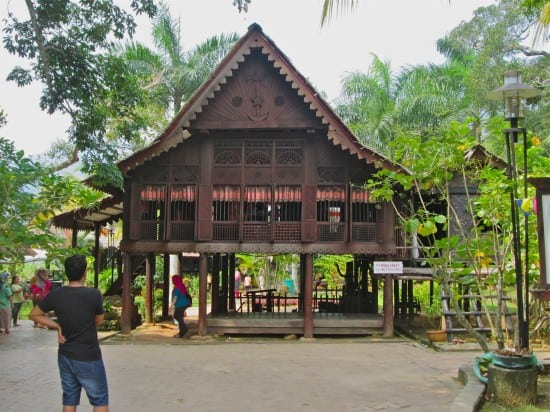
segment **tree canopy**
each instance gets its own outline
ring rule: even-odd
[[[37,248],[49,250],[53,256],[63,247],[63,240],[50,230],[49,221],[54,214],[63,210],[81,207],[94,208],[102,194],[84,186],[75,179],[60,176],[50,169],[24,156],[24,152],[15,150],[13,143],[4,138],[0,138],[0,197],[2,201],[2,207],[0,211],[0,263],[5,264],[21,263],[29,248]]]
[[[109,127],[109,119],[135,117],[132,121],[121,123],[118,132],[124,139],[131,140],[139,129],[135,125],[140,123],[137,112],[132,109],[142,103],[144,96],[134,78],[126,75],[127,69],[122,60],[108,53],[113,41],[134,34],[136,26],[133,16],[108,0],[70,2],[63,0],[26,0],[28,19],[24,20],[10,12],[5,22],[3,43],[5,48],[11,53],[28,60],[31,68],[14,67],[7,78],[22,86],[28,85],[33,81],[40,81],[44,86],[40,100],[40,107],[49,113],[60,112],[67,114],[73,119],[68,135],[78,151],[82,152],[81,160],[86,171],[97,175],[99,180],[117,181],[117,172],[113,164],[117,152],[105,137]],[[131,0],[131,7],[135,13],[154,16],[157,9],[154,0]]]

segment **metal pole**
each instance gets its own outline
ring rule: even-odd
[[[510,194],[511,215],[512,221],[513,247],[515,265],[516,283],[517,308],[519,348],[529,349],[528,323],[526,322],[525,311],[523,285],[523,271],[521,259],[520,228],[518,207],[516,201],[518,197],[517,173],[517,169],[515,153],[515,144],[517,141],[518,128],[517,130],[518,118],[510,119],[511,125],[511,129],[505,131],[506,137],[506,144],[508,167],[508,176],[512,181],[512,190]]]
[[[525,251],[524,260],[524,306],[524,316],[523,329],[519,331],[522,335],[526,350],[529,349],[529,293],[529,287],[530,283],[529,276],[529,228],[528,223],[529,213],[524,211],[524,247]],[[527,162],[527,134],[525,129],[522,129],[523,139],[523,167],[524,199],[528,198],[528,184],[527,179],[528,175]]]

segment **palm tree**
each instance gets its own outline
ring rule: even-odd
[[[392,75],[390,63],[382,61],[374,54],[373,61],[367,74],[353,73],[345,78],[342,83],[342,95],[336,102],[336,111],[365,145],[387,154],[387,147],[400,132],[409,131],[422,135],[452,119],[464,120],[471,115],[465,102],[464,79],[469,70],[468,66],[458,61],[450,61],[443,65],[414,66],[403,69],[398,76]]]
[[[183,48],[179,21],[172,17],[168,8],[165,4],[161,4],[157,17],[153,25],[153,40],[157,50],[154,51],[139,43],[133,43],[126,46],[124,53],[125,58],[143,78],[147,79],[145,87],[158,94],[158,98],[164,101],[165,107],[172,107],[174,116],[181,107],[202,84],[239,38],[236,33],[218,35],[209,38],[202,43],[187,51]]]
[[[386,145],[393,140],[395,131],[394,126],[394,112],[397,93],[395,87],[396,85],[392,75],[390,63],[381,61],[377,56],[373,54],[373,61],[367,74],[356,72],[345,77],[342,82],[342,94],[336,101],[336,111],[365,145],[383,152]]]
[[[338,13],[346,11],[353,11],[359,0],[324,0],[322,7],[321,20],[321,26],[324,26],[324,24],[329,22],[334,12]]]

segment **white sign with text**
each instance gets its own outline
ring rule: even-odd
[[[374,274],[403,274],[403,261],[373,261],[373,270]]]

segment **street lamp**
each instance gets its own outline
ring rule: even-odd
[[[524,212],[524,228],[525,264],[523,270],[521,258],[519,212],[516,199],[519,199],[518,192],[518,176],[515,152],[515,145],[518,141],[518,136],[522,135],[524,148],[523,153],[523,198],[528,198],[527,173],[527,136],[525,128],[518,128],[518,120],[524,117],[523,110],[523,99],[538,96],[541,92],[537,89],[522,82],[522,73],[518,71],[510,71],[503,74],[504,85],[490,92],[486,97],[491,100],[504,101],[504,116],[506,120],[510,120],[510,128],[504,131],[505,137],[507,161],[507,177],[512,180],[512,190],[510,194],[511,206],[512,227],[516,282],[519,347],[529,349],[529,308],[528,301],[529,281],[528,242],[528,214]]]

